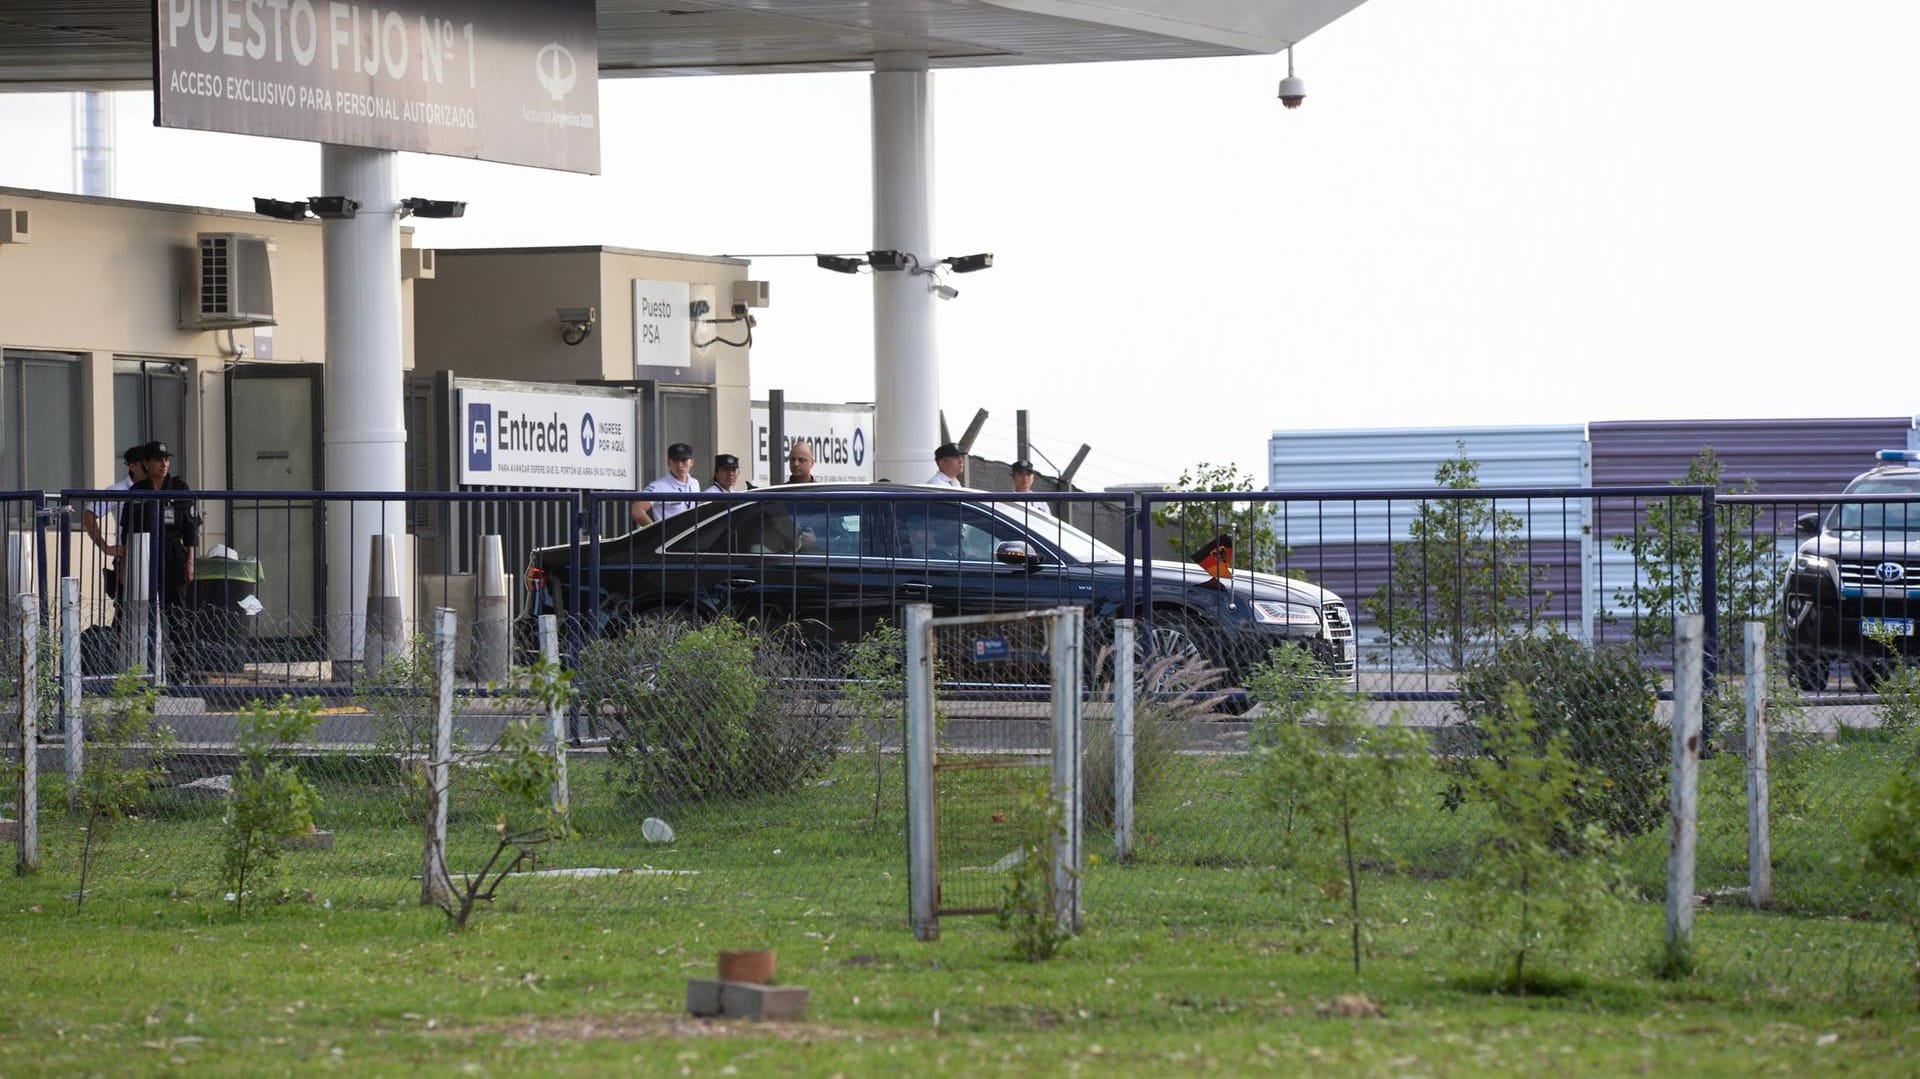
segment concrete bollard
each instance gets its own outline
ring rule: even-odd
[[[405,658],[409,647],[405,622],[399,568],[399,538],[392,533],[370,535],[369,574],[366,596],[366,615],[363,651],[363,669],[370,674],[383,670],[391,658]]]
[[[512,658],[510,580],[505,571],[502,538],[496,534],[482,536],[480,555],[473,646],[473,672],[478,681],[489,683],[502,681],[510,675]]]
[[[159,658],[149,652],[150,643],[158,648],[158,641],[150,641],[159,631],[154,594],[155,584],[151,572],[153,551],[149,535],[137,533],[128,536],[118,570],[122,599],[119,621],[120,670],[131,670],[137,666],[152,675],[158,672]]]

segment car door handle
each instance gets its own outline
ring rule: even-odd
[[[901,592],[923,595],[931,591],[931,585],[925,582],[902,582],[898,587]]]
[[[717,587],[722,590],[748,589],[757,585],[757,581],[753,579],[741,578],[731,578],[723,581]]]

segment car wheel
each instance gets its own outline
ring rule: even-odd
[[[1859,690],[1866,693],[1877,692],[1878,686],[1897,666],[1897,661],[1884,657],[1858,658],[1849,661],[1848,669],[1850,678]]]
[[[1785,660],[1789,677],[1794,686],[1806,692],[1822,692],[1829,688],[1831,661],[1823,656],[1811,653],[1788,653]]]

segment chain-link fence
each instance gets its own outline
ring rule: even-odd
[[[1625,897],[1577,969],[1641,970],[1658,949],[1667,870],[1673,616],[1716,611],[1699,800],[1697,948],[1702,975],[1783,993],[1881,993],[1903,984],[1908,960],[1885,880],[1862,869],[1860,830],[1877,791],[1913,759],[1903,733],[1920,713],[1920,686],[1904,674],[1903,587],[1869,596],[1839,558],[1831,602],[1782,576],[1830,571],[1801,557],[1805,517],[1845,511],[1750,499],[1715,505],[1705,488],[1608,492],[1444,492],[1303,499],[1241,494],[1141,502],[1118,546],[1071,528],[1027,500],[878,489],[718,496],[670,527],[619,538],[577,529],[622,505],[602,498],[553,534],[535,513],[498,564],[529,569],[507,640],[465,629],[501,607],[485,542],[454,544],[469,562],[393,552],[414,589],[404,632],[387,632],[374,546],[354,565],[343,638],[313,617],[300,660],[249,621],[238,645],[194,621],[177,637],[164,613],[128,634],[129,601],[84,579],[100,570],[18,499],[16,562],[73,568],[82,601],[44,603],[37,680],[40,865],[102,899],[240,902],[227,867],[236,789],[277,761],[312,785],[311,833],[295,838],[254,900],[372,905],[419,903],[436,760],[448,763],[446,862],[457,882],[489,862],[502,833],[539,815],[507,790],[519,721],[551,747],[553,700],[526,666],[540,651],[533,616],[554,613],[568,691],[559,722],[571,839],[536,842],[494,901],[559,913],[725,903],[784,917],[906,925],[903,604],[927,601],[938,615],[1013,614],[1066,603],[1086,609],[1083,793],[1086,931],[1157,926],[1198,933],[1251,924],[1319,931],[1332,916],[1298,860],[1306,810],[1268,775],[1277,724],[1326,722],[1305,698],[1334,689],[1377,727],[1397,721],[1425,737],[1435,766],[1407,796],[1359,815],[1356,870],[1379,901],[1375,949],[1409,956],[1449,947],[1452,897],[1469,885],[1501,822],[1473,778],[1510,683],[1525,686],[1534,718],[1585,776],[1575,828],[1599,827]],[[1048,743],[1045,641],[1019,627],[945,642],[936,668],[943,736],[957,766],[943,774],[942,886],[967,910],[997,904],[1028,768],[965,766],[968,761],[1022,762]],[[1772,904],[1751,910],[1742,618],[1767,624]],[[261,521],[253,547],[216,532],[242,565],[216,580],[266,602],[295,560],[262,556],[300,512],[323,520],[336,501],[229,497],[218,516]],[[1123,784],[1114,782],[1114,618],[1136,616],[1131,831],[1115,834]],[[6,802],[17,808],[23,776],[19,649],[9,645]],[[459,608],[450,688],[420,612]],[[251,697],[312,720],[265,749]],[[1823,688],[1789,647],[1812,640],[1856,652],[1857,665],[1831,650]],[[1355,522],[1369,497],[1408,525],[1375,542]],[[1231,513],[1258,502],[1279,530],[1244,540]],[[175,643],[187,680],[153,678],[154,641]],[[1276,654],[1305,658],[1293,691],[1261,679]],[[450,712],[451,752],[435,752],[434,721]],[[136,775],[114,802],[89,782]],[[1182,561],[1148,566],[1130,554],[1170,548]],[[66,676],[69,639],[85,654],[77,686]],[[430,563],[445,571],[431,596],[416,586]],[[326,610],[327,578],[314,578],[312,610]],[[1838,643],[1804,629],[1838,620]],[[1793,595],[1816,597],[1796,624]],[[25,590],[61,597],[51,578]]]

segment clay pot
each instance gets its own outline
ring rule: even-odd
[[[766,984],[771,981],[775,968],[775,952],[771,950],[724,950],[719,953],[718,976],[720,980],[754,984]]]

